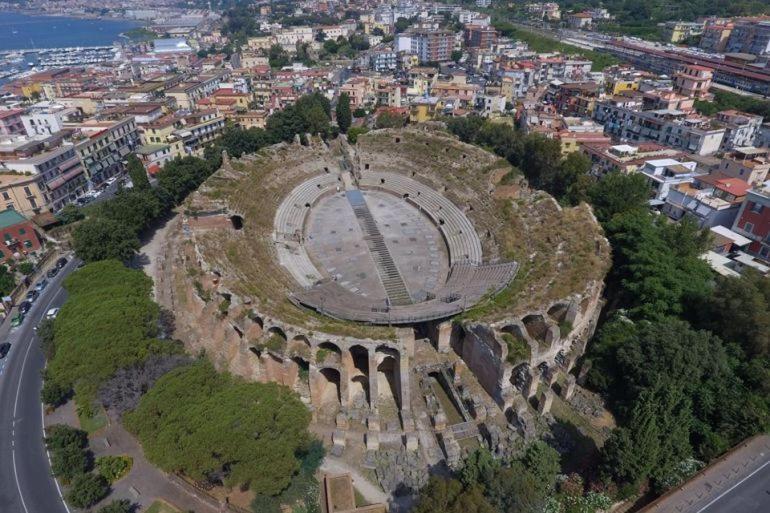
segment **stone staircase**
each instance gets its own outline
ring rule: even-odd
[[[391,304],[400,306],[412,304],[412,300],[405,283],[392,257],[381,233],[365,201],[362,193],[358,189],[346,192],[347,198],[364,232],[364,237],[377,268],[379,275]]]

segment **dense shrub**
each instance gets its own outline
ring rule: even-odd
[[[95,504],[105,497],[109,492],[109,484],[105,478],[97,474],[81,474],[74,479],[71,487],[67,495],[68,502],[78,508],[87,508]]]

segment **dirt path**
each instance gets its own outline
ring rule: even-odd
[[[163,304],[162,299],[159,295],[160,286],[167,278],[164,263],[164,259],[167,252],[170,234],[180,220],[180,215],[177,213],[172,213],[169,217],[161,221],[155,230],[143,243],[136,260],[138,265],[148,276],[152,278],[155,284],[154,289],[154,297],[157,302]]]

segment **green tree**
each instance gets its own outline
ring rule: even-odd
[[[549,192],[556,189],[558,185],[558,171],[561,158],[561,147],[559,141],[547,138],[538,134],[530,134],[524,140],[523,150],[519,166],[527,179],[532,186]]]
[[[133,188],[140,191],[148,190],[151,188],[149,180],[144,166],[138,157],[134,154],[130,154],[127,159],[127,171],[133,185]]]
[[[89,452],[81,448],[74,446],[68,446],[51,451],[51,467],[52,473],[66,484],[72,482],[79,476],[90,470],[92,466],[92,458]]]
[[[630,211],[639,211],[645,209],[650,196],[650,190],[645,177],[640,173],[628,174],[614,172],[607,175],[602,179],[588,192],[597,217],[602,222],[609,221],[615,215]]]
[[[194,364],[174,369],[159,379],[148,393],[143,396],[137,408],[123,417],[126,427],[138,436],[149,460],[167,471],[179,471],[196,480],[206,480],[219,476],[228,486],[241,485],[259,494],[276,495],[287,487],[302,465],[298,456],[309,443],[306,429],[310,420],[310,414],[291,390],[278,384],[245,382],[228,374],[218,374],[206,360]]]
[[[69,447],[85,448],[88,443],[87,433],[84,431],[65,424],[56,424],[46,428],[46,436],[45,441],[46,445],[49,449],[54,450]]]
[[[464,488],[460,482],[454,479],[436,476],[432,476],[427,485],[420,490],[419,498],[412,512],[417,513],[435,513],[439,512],[454,513],[495,513],[495,508],[486,500],[479,487]]]
[[[7,296],[16,286],[16,280],[14,274],[10,272],[6,265],[0,264],[0,295]]]
[[[405,31],[411,25],[412,21],[409,19],[403,17],[399,17],[395,22],[394,27],[396,33],[401,33]]]
[[[73,245],[78,256],[87,262],[110,259],[117,259],[123,261],[129,260],[139,248],[139,240],[131,228],[118,221],[100,217],[94,217],[88,219],[76,228],[73,234]]]
[[[274,44],[269,48],[268,53],[268,61],[271,68],[276,69],[282,68],[290,63],[289,58],[287,53],[280,44]]]
[[[97,474],[82,474],[74,478],[72,485],[67,495],[68,502],[78,508],[87,508],[94,505],[106,496],[109,492],[109,485],[105,478]]]
[[[711,294],[706,295],[701,303],[694,305],[690,314],[698,326],[711,330],[725,340],[740,345],[748,358],[760,358],[770,356],[770,287],[767,279],[751,269],[747,269],[739,278],[729,277],[717,277]]]
[[[17,269],[21,274],[25,275],[29,275],[33,273],[35,269],[35,265],[31,262],[26,260],[21,262],[17,265]]]
[[[555,484],[556,477],[560,470],[560,457],[557,451],[542,441],[535,441],[527,447],[524,457],[523,462],[526,467],[528,472],[531,473],[542,488],[544,494],[552,490]]]
[[[368,132],[368,128],[364,127],[353,127],[348,130],[348,139],[349,143],[355,145],[359,136],[364,134]]]
[[[346,93],[341,93],[336,106],[336,119],[341,133],[347,133],[351,125],[352,119],[350,104],[350,96]]]
[[[65,403],[69,397],[71,391],[58,383],[51,381],[46,381],[41,388],[41,401],[47,405],[55,408]]]
[[[551,193],[559,199],[564,200],[567,204],[576,205],[580,203],[589,201],[589,191],[593,182],[589,176],[591,168],[591,161],[586,155],[580,152],[570,152],[559,164],[557,176],[552,187]]]
[[[62,225],[66,225],[81,220],[85,218],[85,214],[76,205],[72,204],[66,204],[56,215],[57,218]]]
[[[451,53],[451,60],[455,62],[455,63],[459,63],[462,58],[463,54],[463,50],[453,50]]]

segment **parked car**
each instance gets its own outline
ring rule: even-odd
[[[68,260],[66,257],[62,257],[58,259],[56,263],[56,267],[59,269],[61,269],[67,264]]]
[[[45,318],[50,320],[55,319],[58,315],[60,308],[52,308],[47,311]]]
[[[38,282],[35,286],[35,290],[39,293],[43,291],[47,286],[49,282],[48,281],[47,279],[42,279],[42,280]]]
[[[1,344],[0,345],[0,359],[4,358],[8,353],[10,351],[11,345],[10,343],[6,342]]]
[[[47,271],[46,276],[50,279],[55,277],[58,273],[59,272],[59,268],[57,267],[53,267]]]
[[[20,303],[19,308],[20,313],[24,314],[28,313],[32,306],[32,303],[29,301],[22,301],[24,302]]]
[[[20,313],[16,315],[16,316],[12,318],[11,323],[11,327],[16,327],[20,326],[23,322],[25,317],[23,313]]]
[[[39,297],[39,293],[38,291],[33,289],[34,290],[29,290],[26,295],[26,298],[28,302],[32,303]]]

